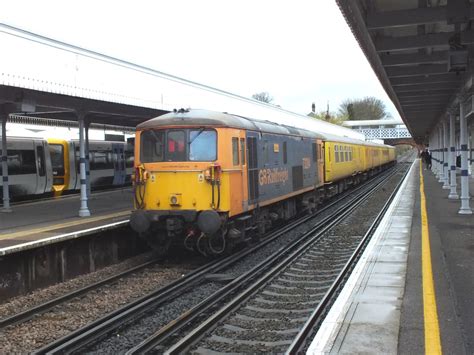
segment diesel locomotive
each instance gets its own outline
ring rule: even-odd
[[[137,126],[135,141],[134,179],[135,209],[132,213],[130,223],[133,229],[155,249],[164,251],[173,243],[182,243],[186,248],[196,250],[205,255],[218,255],[231,249],[236,244],[256,238],[275,224],[286,221],[303,212],[311,213],[327,199],[395,163],[395,151],[393,147],[349,138],[333,136],[317,132],[225,113],[202,110],[186,110],[182,109],[147,121]]]

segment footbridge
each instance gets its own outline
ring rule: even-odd
[[[416,146],[415,142],[406,126],[401,119],[397,119],[391,118],[392,119],[372,120],[352,120],[343,122],[344,126],[348,127],[364,135],[366,140],[383,140],[385,144],[394,145],[406,144]]]

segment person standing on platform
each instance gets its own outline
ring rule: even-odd
[[[432,163],[432,159],[431,154],[427,148],[426,150],[426,163],[427,169],[431,169]]]

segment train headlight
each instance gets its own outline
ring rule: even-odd
[[[171,194],[169,198],[169,202],[171,206],[177,206],[181,205],[181,195],[179,194]]]

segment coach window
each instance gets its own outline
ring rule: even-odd
[[[238,142],[238,138],[234,137],[232,139],[232,146],[233,164],[234,166],[239,165],[239,151]]]
[[[8,174],[10,175],[33,174],[37,173],[35,157],[35,153],[34,150],[7,150],[7,154]],[[0,168],[0,174],[2,171]],[[0,152],[1,155],[1,149]],[[1,163],[0,166],[1,169]]]
[[[185,146],[185,132],[181,130],[175,131],[169,131],[167,137],[167,142],[166,161],[185,161],[186,157]]]
[[[339,153],[338,151],[339,149],[337,145],[333,148],[335,148],[335,161],[336,163],[339,162]]]
[[[349,153],[347,145],[345,148],[345,161],[349,161]]]
[[[217,159],[217,138],[216,131],[212,130],[207,130],[201,129],[199,130],[191,130],[189,134],[189,160],[194,161],[213,161]],[[169,134],[175,132],[174,130],[167,135],[169,140]]]
[[[155,162],[160,162],[164,160],[164,131],[149,130],[147,131],[143,131],[140,136],[141,146],[140,159],[142,163]]]
[[[245,138],[241,138],[240,140],[240,144],[241,160],[241,164],[244,165],[246,164],[245,153]]]

